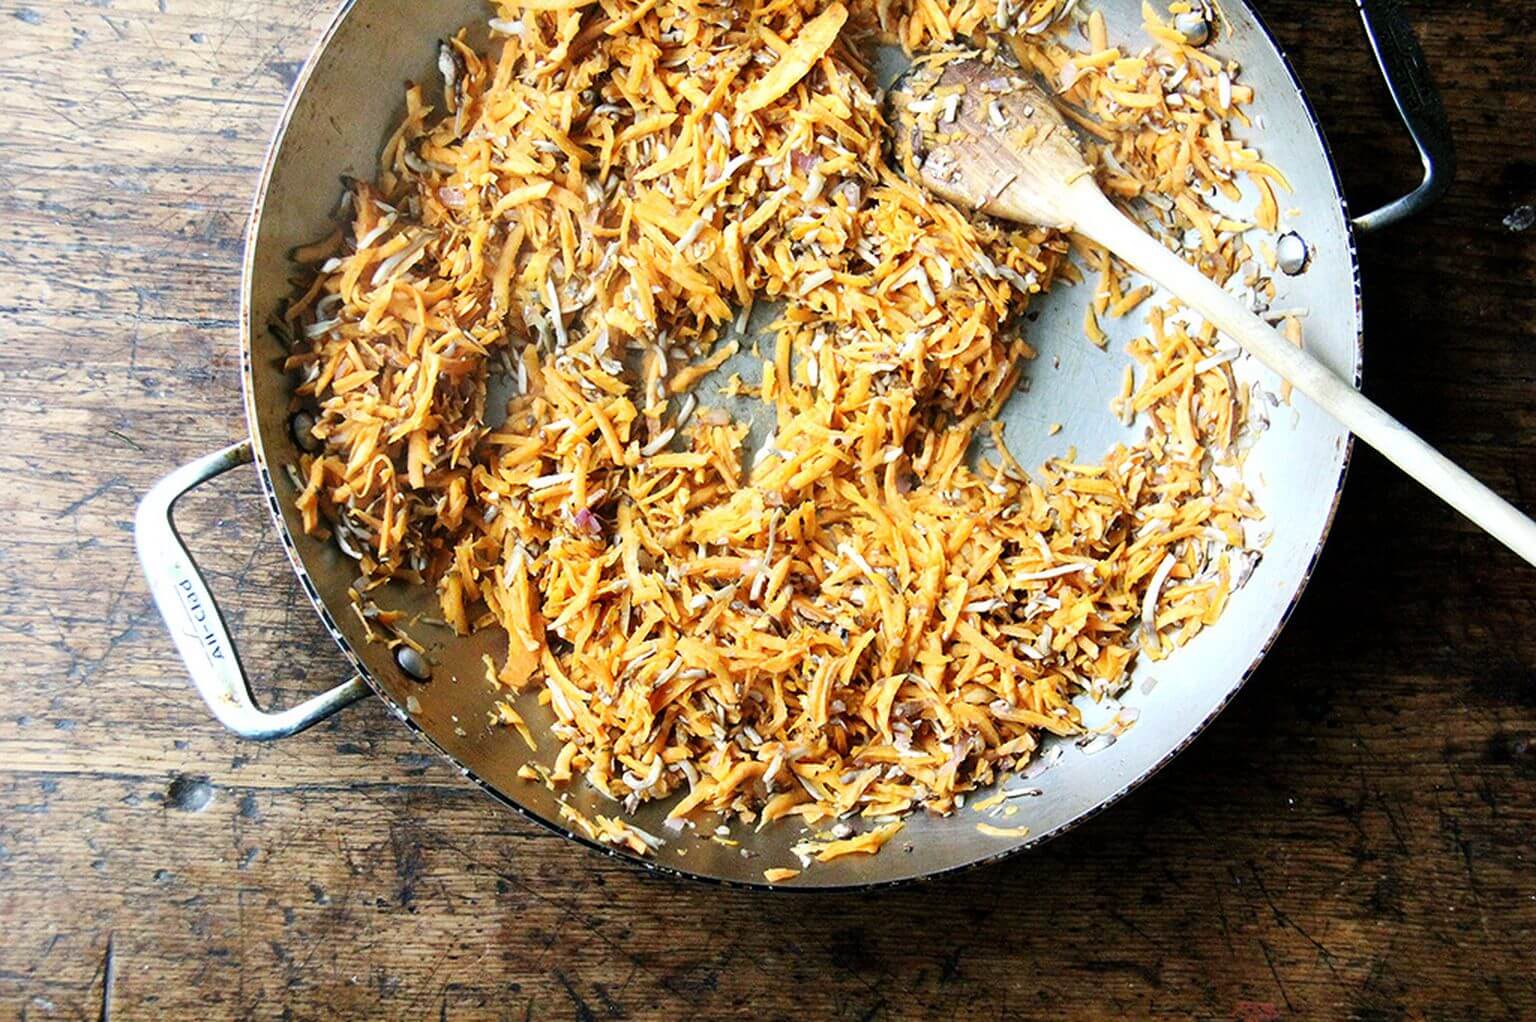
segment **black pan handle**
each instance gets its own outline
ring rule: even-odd
[[[266,713],[257,707],[232,639],[221,614],[175,526],[171,510],[178,499],[199,484],[253,460],[250,441],[244,441],[179,467],[155,485],[140,502],[135,521],[135,546],[152,595],[196,687],[216,718],[227,728],[245,739],[266,740],[291,736],[327,718],[370,692],[359,676],[286,710]]]
[[[1421,48],[1399,0],[1356,0],[1364,28],[1389,92],[1420,155],[1423,168],[1422,182],[1409,194],[1352,220],[1357,231],[1374,231],[1415,215],[1440,198],[1449,188],[1455,172],[1455,156],[1451,130],[1442,99],[1433,84]]]

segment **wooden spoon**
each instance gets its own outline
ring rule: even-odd
[[[895,84],[890,99],[895,124],[897,152],[910,178],[951,203],[1004,219],[1073,231],[1099,244],[1183,301],[1405,472],[1530,563],[1536,564],[1536,523],[1433,448],[1309,354],[1294,345],[1228,293],[1153,238],[1105,198],[1084,158],[1076,135],[1040,88],[1014,67],[967,57],[942,64],[917,64]]]

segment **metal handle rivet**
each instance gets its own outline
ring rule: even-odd
[[[425,682],[431,678],[431,668],[426,658],[412,646],[402,644],[395,649],[395,660],[402,671],[416,681]]]
[[[1292,276],[1300,274],[1305,268],[1309,259],[1308,247],[1304,239],[1297,233],[1293,231],[1283,235],[1278,239],[1276,247],[1276,259],[1278,268],[1286,274]]]
[[[321,445],[319,441],[312,432],[316,422],[315,417],[307,411],[299,411],[290,418],[290,431],[296,445],[306,453],[314,453],[320,449]]]
[[[1205,45],[1210,36],[1210,23],[1201,11],[1190,11],[1176,15],[1174,19],[1174,28],[1185,38],[1189,45],[1198,47]]]

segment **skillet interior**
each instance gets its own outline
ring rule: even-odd
[[[346,598],[357,567],[333,545],[305,536],[291,504],[296,493],[280,466],[298,460],[287,417],[290,384],[279,367],[284,351],[264,325],[290,291],[288,251],[328,232],[342,174],[372,178],[379,149],[403,110],[403,80],[436,83],[436,40],[487,16],[480,0],[353,0],[339,14],[302,73],[269,155],[248,236],[242,311],[247,413],[264,486],[295,569],[344,653],[392,708],[473,779],[510,805],[566,834],[554,793],[514,776],[529,754],[520,739],[485,722],[494,695],[485,680],[481,655],[503,656],[505,638],[484,633],[464,640],[425,624],[412,630],[435,664],[432,681],[418,684],[402,673],[383,646],[368,644]],[[1140,721],[1117,744],[1090,757],[1068,744],[1058,763],[1031,783],[1045,792],[1024,802],[1007,824],[1029,826],[1027,838],[1001,839],[980,834],[969,809],[943,819],[915,815],[884,853],[815,866],[790,886],[822,888],[896,883],[972,865],[1036,844],[1108,805],[1167,761],[1227,703],[1267,649],[1299,596],[1331,521],[1348,457],[1348,434],[1299,396],[1270,411],[1271,427],[1249,455],[1247,476],[1269,517],[1259,530],[1273,532],[1262,561],[1219,622],[1166,662],[1140,665],[1124,702],[1141,710]],[[1307,307],[1307,347],[1345,376],[1358,377],[1360,320],[1353,242],[1328,150],[1291,70],[1256,17],[1240,0],[1223,3],[1228,28],[1210,48],[1241,63],[1265,126],[1256,141],[1296,187],[1280,204],[1313,251],[1304,275],[1278,279],[1277,307]],[[1106,410],[1125,366],[1124,346],[1140,325],[1133,317],[1107,325],[1112,341],[1102,353],[1082,339],[1080,323],[1090,287],[1060,288],[1038,302],[1031,337],[1042,355],[1027,371],[1033,387],[1011,399],[1003,414],[1011,447],[1028,466],[1073,447],[1092,458],[1129,435]],[[758,885],[765,867],[799,865],[788,849],[803,833],[794,822],[734,834],[740,849],[709,841],[713,823],[677,836],[661,827],[664,807],[652,804],[635,818],[636,825],[670,840],[647,865],[725,882]],[[1114,33],[1140,32],[1139,0],[1097,0]],[[379,603],[434,615],[435,602],[428,591],[390,586]],[[578,783],[567,796],[583,813],[615,813],[614,804]],[[518,705],[537,732],[550,717],[529,698]],[[1253,370],[1270,392],[1278,389],[1272,376]],[[1059,421],[1065,428],[1052,438],[1046,426]],[[1147,675],[1159,681],[1153,693],[1144,691]]]

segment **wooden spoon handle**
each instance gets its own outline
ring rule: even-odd
[[[1103,246],[1186,303],[1397,466],[1531,564],[1536,565],[1536,522],[1463,470],[1309,354],[1294,345],[1219,286],[1156,241],[1103,197],[1089,178],[1067,186],[1073,194],[1074,230]]]

